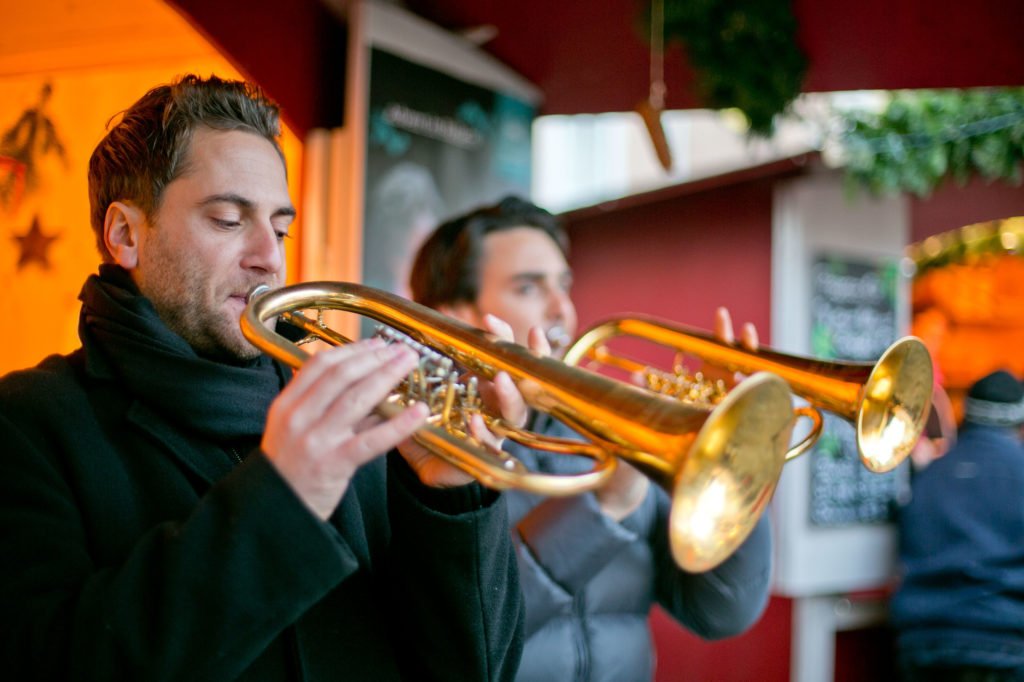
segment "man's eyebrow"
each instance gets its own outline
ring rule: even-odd
[[[251,209],[255,207],[255,203],[249,199],[240,195],[231,193],[210,195],[199,202],[199,206],[205,206],[217,203],[230,203],[244,209]]]
[[[528,271],[514,274],[510,278],[510,280],[518,282],[519,281],[543,281],[545,277],[544,273]]]
[[[548,277],[547,273],[531,271],[526,271],[513,274],[508,278],[512,281],[532,281],[539,282],[544,280]],[[570,269],[557,274],[558,279],[572,279],[573,275]]]
[[[251,210],[255,208],[255,202],[241,195],[230,193],[218,194],[208,196],[198,203],[202,206],[218,203],[228,203],[233,204],[244,210]],[[283,216],[296,217],[296,211],[290,204],[279,208],[273,212],[273,216]]]

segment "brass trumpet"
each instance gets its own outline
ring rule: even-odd
[[[892,344],[876,362],[835,362],[790,355],[764,348],[752,351],[725,343],[706,333],[652,317],[630,316],[606,320],[587,330],[566,352],[565,362],[576,365],[585,357],[606,365],[644,374],[657,371],[638,361],[612,353],[605,343],[612,338],[623,336],[635,337],[656,343],[682,353],[687,353],[728,371],[747,373],[768,371],[784,379],[795,393],[807,400],[814,408],[828,410],[855,424],[858,449],[863,465],[873,472],[884,472],[894,469],[908,456],[923,431],[930,410],[933,381],[933,367],[929,352],[919,338],[905,337]],[[820,415],[814,432],[797,447],[790,456],[806,450],[820,432]]]
[[[527,471],[520,461],[476,447],[451,432],[444,416],[436,416],[414,436],[429,449],[493,488],[518,488],[545,495],[571,494],[595,488],[611,473],[617,456],[629,461],[671,493],[670,542],[676,563],[690,571],[706,571],[724,560],[748,536],[772,496],[780,474],[793,423],[791,396],[786,383],[767,372],[753,375],[739,385],[714,409],[696,407],[536,354],[520,345],[503,342],[428,308],[383,291],[351,283],[318,282],[253,293],[240,321],[244,335],[257,347],[297,369],[310,355],[268,328],[266,322],[279,316],[332,345],[348,340],[319,323],[319,311],[337,309],[365,315],[391,327],[486,379],[503,370],[509,374],[530,406],[551,414],[590,439],[573,450],[563,441],[549,447],[538,434],[511,434],[532,447],[596,458],[595,467],[582,478],[542,475]],[[380,409],[385,412],[396,408],[391,398]],[[318,310],[317,319],[309,318],[301,310]]]

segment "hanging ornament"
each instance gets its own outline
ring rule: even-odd
[[[651,20],[650,85],[648,97],[636,106],[636,110],[640,115],[644,122],[659,162],[666,172],[671,170],[672,162],[671,153],[663,127],[661,118],[665,105],[666,88],[663,72],[664,60],[663,51],[664,13],[663,0],[653,0],[651,4]]]

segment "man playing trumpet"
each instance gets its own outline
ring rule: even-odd
[[[771,535],[768,520],[763,517],[733,556],[711,571],[694,575],[679,569],[673,560],[666,529],[670,500],[665,492],[623,461],[610,483],[592,493],[568,498],[545,498],[516,491],[507,492],[526,610],[526,646],[517,679],[523,681],[608,680],[652,680],[654,660],[647,614],[657,602],[691,631],[710,640],[738,634],[758,620],[767,603],[771,562]],[[518,198],[510,197],[442,224],[422,245],[411,270],[412,298],[468,323],[514,339],[542,353],[562,353],[576,331],[576,313],[569,293],[573,277],[566,261],[567,237],[551,214]],[[512,444],[505,446],[532,469],[558,473],[577,473],[591,465],[574,458],[529,450]],[[573,432],[547,414],[534,414],[529,429],[554,436],[573,437]],[[719,338],[733,340],[728,312],[721,310],[717,324]],[[756,331],[747,324],[742,335],[745,346],[756,346]]]
[[[284,244],[295,212],[288,194],[276,107],[249,83],[189,77],[153,89],[128,109],[93,152],[88,173],[93,225],[103,263],[81,290],[80,350],[0,379],[0,604],[4,674],[17,680],[501,680],[513,677],[521,647],[522,610],[503,502],[463,473],[406,442],[427,418],[421,405],[382,421],[370,413],[418,361],[411,349],[367,341],[318,353],[296,376],[249,345],[238,328],[247,293],[257,284],[281,285],[285,276]],[[517,393],[497,387],[508,417],[523,407]]]

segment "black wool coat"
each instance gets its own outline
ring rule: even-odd
[[[236,464],[226,449],[185,433],[119,387],[101,361],[82,352],[48,358],[39,367],[0,378],[0,668],[8,680],[501,680],[513,678],[522,644],[522,608],[503,498],[476,485],[441,491],[422,486],[397,452],[360,469],[329,524],[312,515],[258,449]]]

